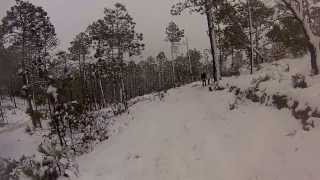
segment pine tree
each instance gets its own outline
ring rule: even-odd
[[[171,13],[173,15],[181,15],[181,14],[184,10],[189,9],[191,13],[192,12],[203,14],[206,16],[208,27],[208,31],[211,48],[211,52],[213,59],[213,73],[214,81],[218,81],[220,78],[219,68],[217,68],[219,65],[218,61],[217,48],[217,42],[215,28],[215,23],[214,11],[218,6],[220,4],[224,1],[220,0],[213,0],[215,1],[209,0],[185,0],[182,2],[180,2],[172,6]]]
[[[171,48],[172,68],[173,66],[173,84],[177,83],[176,82],[176,78],[175,65],[174,60],[175,62],[175,58],[174,45],[175,47],[177,42],[178,44],[184,36],[184,30],[179,28],[177,24],[172,21],[171,21],[166,28],[166,40],[168,40],[170,42]]]
[[[29,107],[28,109],[32,118],[34,114],[34,109],[32,103],[32,87],[39,87],[39,83],[43,85],[39,80],[46,72],[46,62],[47,50],[57,45],[57,41],[54,27],[50,21],[46,11],[42,7],[38,7],[30,3],[20,0],[16,0],[16,4],[10,9],[2,20],[2,28],[9,45],[20,50],[22,59],[20,72],[24,84],[23,89],[25,92]],[[33,121],[34,126],[41,125],[40,122]]]
[[[78,61],[79,71],[79,76],[81,87],[81,100],[82,104],[85,103],[85,94],[87,94],[86,91],[85,87],[86,85],[85,76],[86,72],[85,71],[86,67],[85,65],[86,55],[89,54],[89,49],[92,43],[92,40],[90,36],[86,32],[82,32],[78,34],[71,43],[71,47],[69,49],[70,52],[73,57],[73,59]]]
[[[142,43],[143,37],[142,33],[137,33],[135,29],[136,24],[124,5],[117,2],[113,8],[105,8],[104,13],[104,18],[97,21],[88,27],[89,34],[94,42],[95,57],[99,59],[103,67],[109,66],[110,68],[104,70],[105,75],[113,79],[114,85],[114,93],[118,88],[119,94],[119,101],[122,103],[126,103],[126,96],[124,84],[124,69],[125,65],[124,61],[124,57],[138,55],[140,54],[144,47],[144,44]]]

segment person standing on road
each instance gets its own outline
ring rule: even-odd
[[[202,85],[204,88],[206,86],[207,76],[206,78],[206,74],[204,71],[201,75]]]

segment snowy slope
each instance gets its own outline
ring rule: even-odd
[[[10,101],[8,97],[7,97],[3,100],[2,104],[3,103],[2,105],[5,118],[5,122],[0,127],[0,134],[4,132],[5,131],[9,131],[19,126],[23,126],[23,124],[26,124],[29,120],[30,122],[30,116],[29,116],[25,113],[26,111],[26,103],[23,99],[17,98],[16,99],[17,108],[14,108],[14,104]]]
[[[299,180],[303,179],[316,180],[320,178],[320,163],[316,157],[320,149],[318,141],[320,130],[317,128],[307,133],[301,130],[299,123],[285,110],[280,111],[272,108],[246,102],[237,109],[230,111],[228,107],[233,98],[231,94],[226,91],[210,92],[196,84],[192,84],[178,89],[170,90],[163,101],[142,102],[135,105],[130,109],[130,114],[119,117],[119,123],[130,116],[134,119],[124,126],[122,130],[108,141],[100,145],[91,153],[83,156],[78,159],[80,166],[80,180],[158,180],[179,180],[196,180],[214,179],[219,180],[257,180],[277,179],[286,180]]]
[[[235,85],[243,90],[254,85],[251,80],[266,76],[270,77],[270,80],[261,83],[259,87],[260,90],[265,92],[268,94],[278,94],[285,95],[301,103],[299,105],[309,105],[313,109],[320,109],[320,75],[314,76],[310,76],[310,63],[309,56],[303,56],[305,57],[294,59],[285,59],[272,63],[268,63],[262,64],[261,70],[257,71],[252,75],[242,75],[238,77],[224,78],[223,84]],[[303,89],[299,88],[293,88],[292,83],[292,76],[297,74],[301,74],[305,76],[308,87]]]
[[[6,121],[4,125],[0,127],[0,158],[7,158],[20,159],[22,155],[30,156],[35,154],[39,154],[37,150],[39,144],[40,144],[44,130],[40,131],[40,130],[36,133],[31,136],[25,130],[28,124],[32,128],[30,116],[26,112],[27,103],[22,99],[16,97],[17,108],[14,108],[13,104],[7,97],[4,102],[4,107],[5,117]]]
[[[24,124],[15,129],[10,130],[12,131],[7,131],[3,133],[0,133],[0,157],[4,158],[8,158],[19,159],[24,155],[27,156],[31,156],[35,154],[40,154],[37,150],[38,146],[41,142],[42,136],[40,133],[32,135],[32,136],[26,133],[25,130],[25,126]]]

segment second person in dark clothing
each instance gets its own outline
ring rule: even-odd
[[[207,79],[206,74],[204,71],[201,75],[202,85],[204,88],[206,85],[206,81]]]

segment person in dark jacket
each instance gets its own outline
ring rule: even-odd
[[[204,71],[201,75],[202,85],[204,88],[206,85],[206,81],[207,79],[206,74]]]

